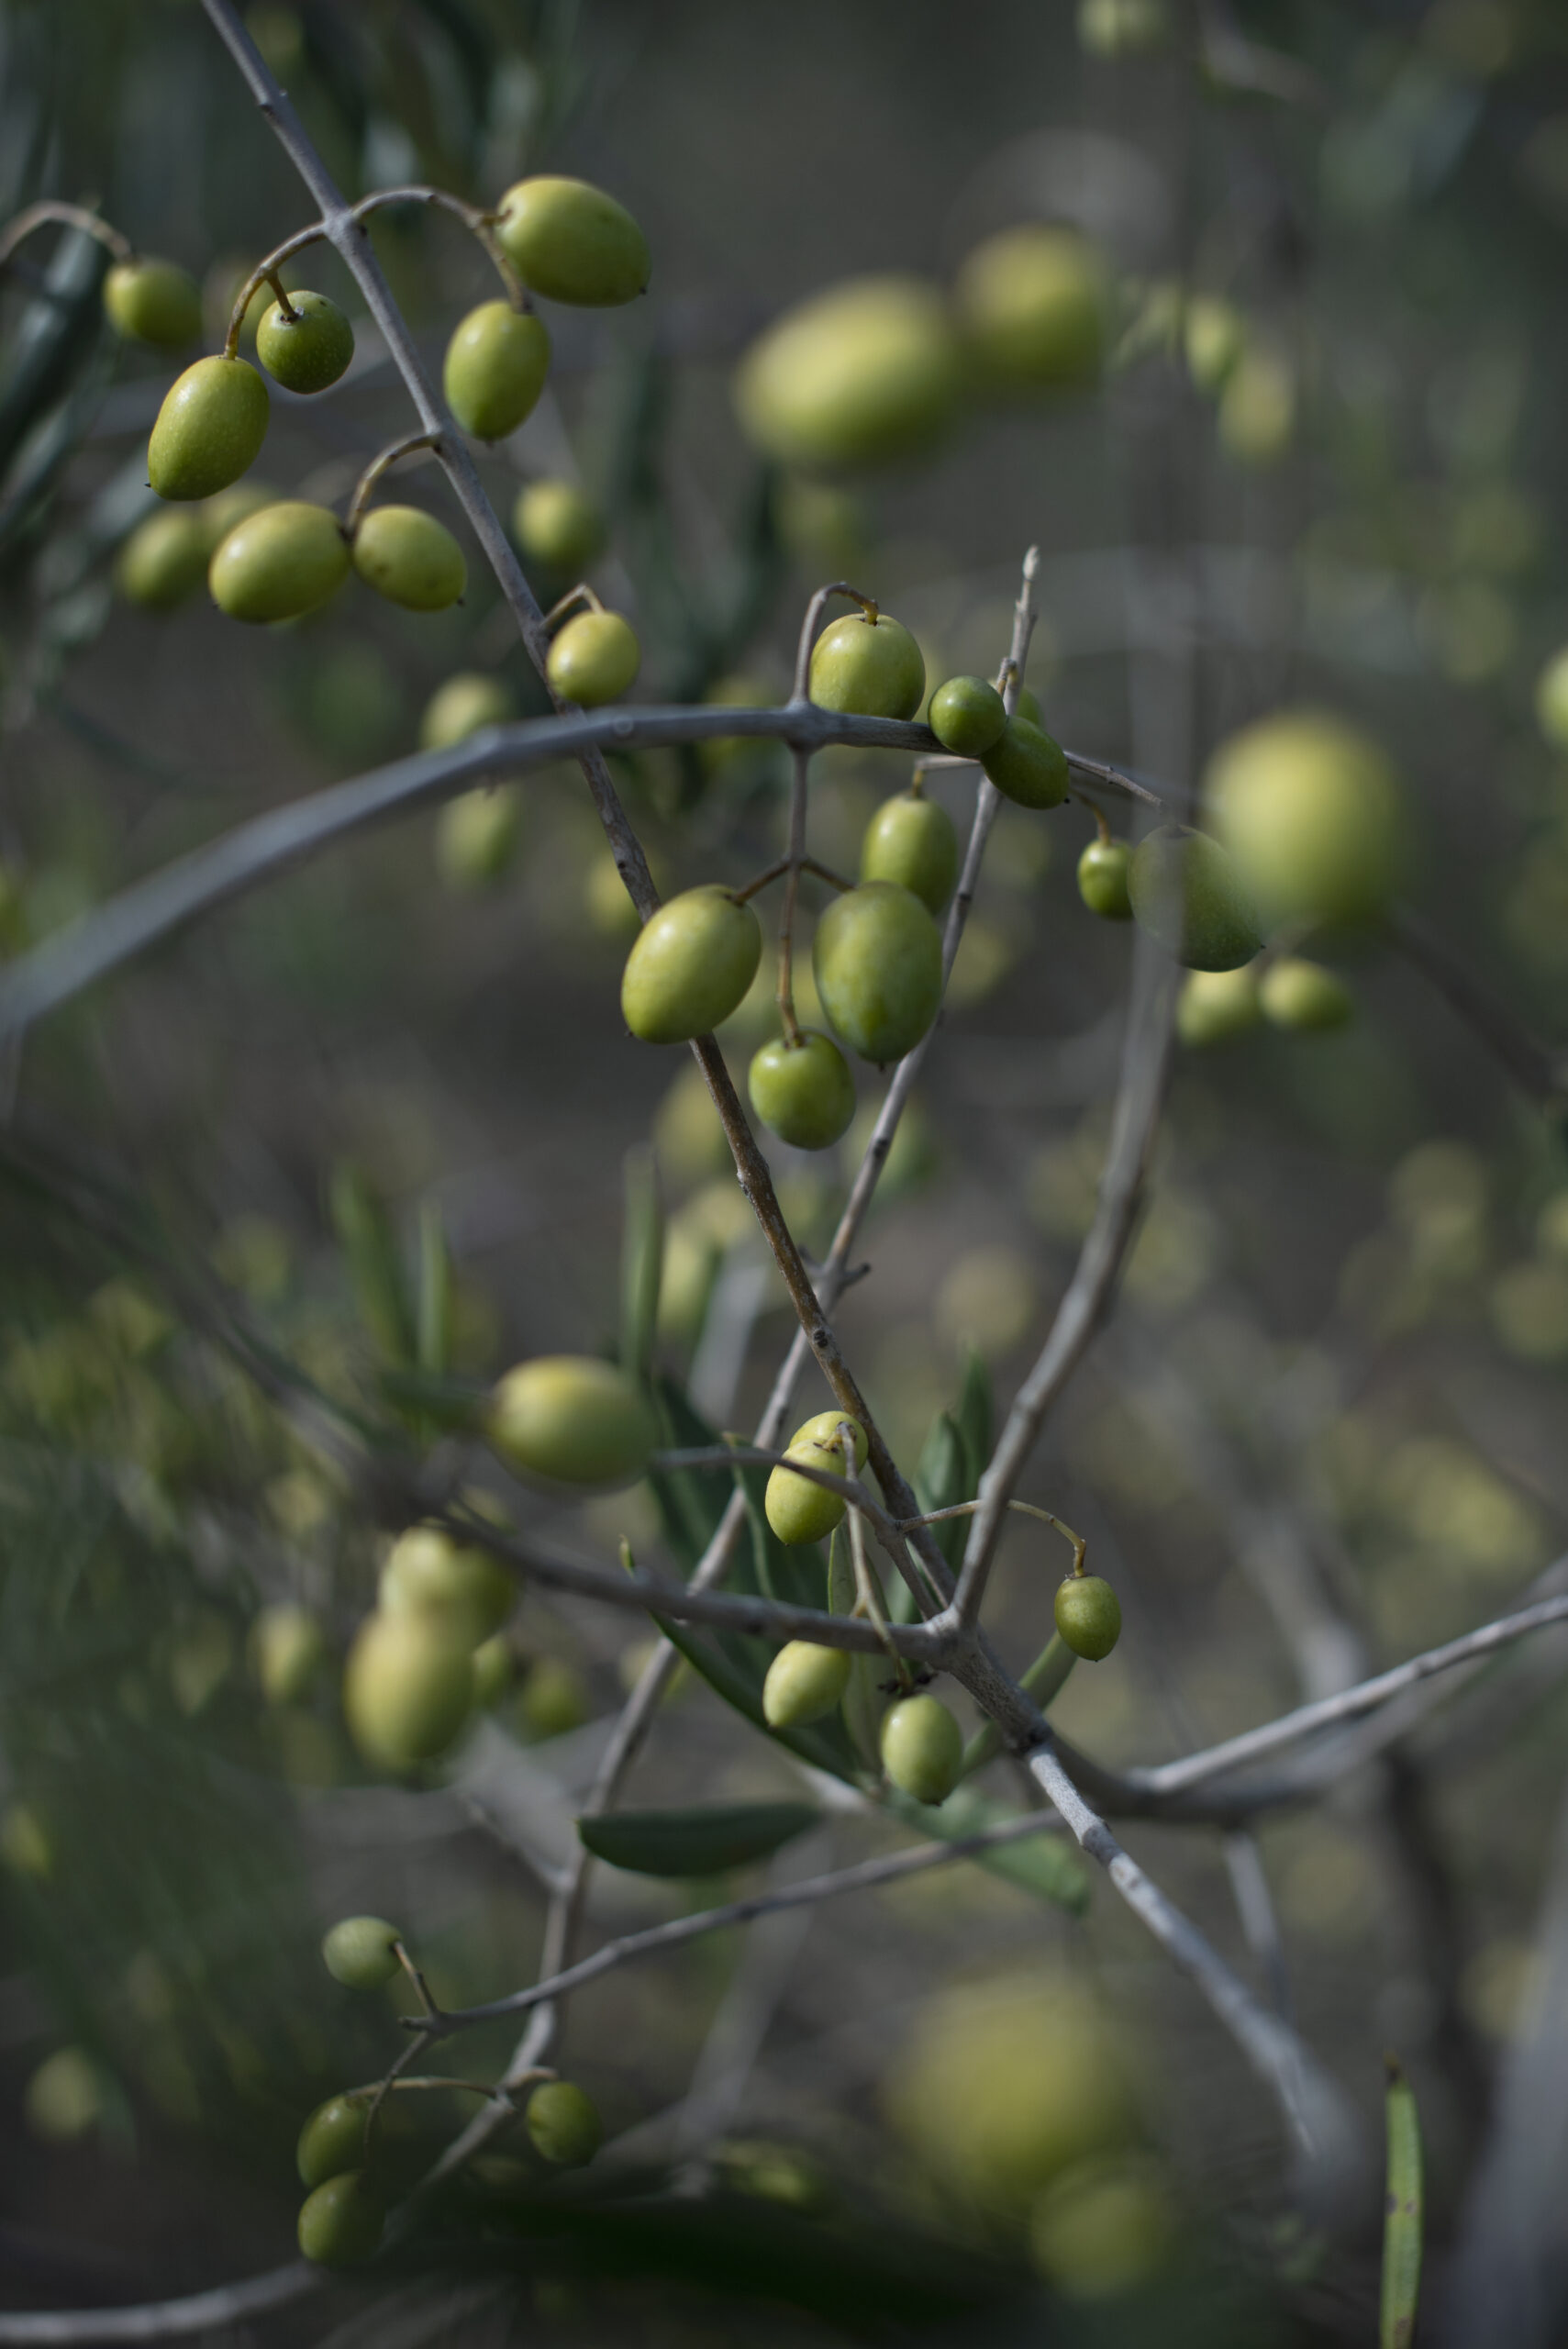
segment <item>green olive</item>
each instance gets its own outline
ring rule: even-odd
[[[787,464],[812,467],[854,467],[886,463],[927,449],[943,437],[956,416],[962,381],[959,351],[942,297],[936,288],[914,277],[883,276],[855,279],[830,288],[785,313],[748,350],[736,378],[736,403],[745,433],[763,454]]]
[[[1029,2244],[1034,2263],[1056,2292],[1080,2303],[1115,2305],[1122,2296],[1150,2289],[1180,2246],[1179,2221],[1158,2167],[1145,2156],[1082,2163],[1062,2175],[1036,2201],[1029,2214]]]
[[[32,2132],[50,2143],[65,2143],[83,2137],[100,2124],[105,2116],[105,2082],[96,2064],[85,2050],[73,2044],[57,2049],[32,2072],[23,2092],[23,2110]]]
[[[505,1633],[497,1632],[480,1643],[473,1653],[474,1693],[476,1709],[492,1710],[511,1687],[515,1661],[510,1642]]]
[[[1002,736],[982,761],[986,774],[998,792],[1015,803],[1033,810],[1055,807],[1066,797],[1070,781],[1066,755],[1054,739],[1029,718],[1014,714]]]
[[[281,1602],[262,1609],[251,1627],[250,1647],[255,1671],[266,1701],[274,1706],[293,1705],[307,1696],[320,1676],[328,1656],[326,1637],[319,1617],[313,1610],[297,1603]]]
[[[646,290],[651,262],[645,237],[629,213],[605,192],[578,179],[556,175],[535,175],[509,186],[498,205],[495,233],[529,289],[550,299],[579,306],[605,306],[627,303]]]
[[[331,2268],[363,2264],[379,2249],[384,2218],[384,2205],[369,2186],[363,2170],[353,2170],[329,2178],[308,2196],[298,2215],[297,2238],[301,2253],[311,2262]]]
[[[264,507],[281,501],[281,492],[259,480],[249,480],[238,484],[200,503],[195,517],[204,533],[208,560],[234,528]]]
[[[764,1496],[764,1512],[775,1537],[790,1547],[823,1540],[842,1520],[848,1504],[842,1496],[781,1465],[772,1470]],[[801,1424],[786,1447],[786,1455],[829,1475],[842,1476],[848,1472],[840,1431],[846,1422],[854,1431],[855,1469],[864,1466],[867,1442],[862,1426],[839,1409],[829,1409]]]
[[[338,305],[323,295],[308,291],[290,292],[287,302],[295,315],[291,317],[275,300],[259,321],[256,338],[257,357],[275,381],[298,395],[317,394],[341,378],[354,355],[354,337],[349,319]]]
[[[851,1658],[849,1653],[801,1640],[788,1642],[774,1656],[764,1681],[762,1695],[763,1716],[771,1728],[779,1729],[806,1725],[825,1717],[840,1702],[851,1678]]]
[[[873,818],[862,841],[859,875],[862,882],[877,880],[899,884],[917,896],[934,917],[940,915],[950,897],[959,872],[959,846],[956,829],[945,808],[925,796],[903,792],[884,803]]]
[[[459,796],[441,811],[437,827],[436,852],[439,869],[450,888],[465,891],[484,888],[504,877],[515,861],[522,832],[522,799],[516,785],[502,784],[483,786]]]
[[[1202,833],[1164,826],[1146,837],[1133,852],[1128,885],[1136,919],[1179,962],[1192,969],[1211,972],[1231,971],[1250,962],[1262,944],[1258,918],[1238,867],[1218,842]]]
[[[304,2122],[296,2145],[296,2165],[301,2183],[308,2189],[321,2186],[330,2178],[363,2166],[369,2097],[361,2095],[336,2095],[318,2105]]]
[[[1054,1602],[1054,1615],[1058,1634],[1076,1656],[1093,1661],[1104,1660],[1116,1646],[1121,1631],[1121,1611],[1113,1588],[1102,1576],[1072,1573],[1059,1585]]]
[[[840,1140],[852,1120],[856,1101],[853,1080],[840,1048],[826,1035],[805,1030],[795,1044],[781,1038],[762,1046],[751,1063],[748,1084],[750,1098],[758,1117],[769,1130],[793,1147],[813,1151],[828,1148]]]
[[[1023,686],[1018,692],[1014,716],[1024,719],[1038,729],[1042,727],[1042,710],[1039,698],[1032,689]]]
[[[603,2140],[603,2125],[595,2107],[584,2089],[568,2080],[545,2081],[533,2090],[526,2109],[525,2121],[529,2138],[541,2156],[553,2165],[565,2167],[584,2166],[592,2161]]]
[[[527,1673],[517,1707],[521,1726],[530,1739],[538,1742],[566,1734],[584,1724],[591,1715],[590,1695],[582,1675],[572,1664],[557,1657],[539,1656]]]
[[[940,1008],[942,985],[941,938],[929,910],[910,891],[890,881],[870,881],[835,898],[819,919],[813,943],[813,967],[821,1004],[837,1034],[863,1058],[883,1065],[901,1059],[929,1032]]]
[[[510,1466],[526,1475],[566,1485],[611,1485],[628,1482],[642,1474],[658,1437],[651,1409],[634,1383],[613,1364],[593,1357],[545,1356],[519,1364],[498,1382],[491,1400],[485,1432],[494,1450]]]
[[[1079,0],[1077,26],[1080,43],[1087,52],[1109,60],[1149,54],[1162,47],[1170,36],[1171,21],[1166,0]]]
[[[928,713],[928,723],[946,751],[966,758],[981,758],[1000,740],[1007,723],[1007,713],[1001,696],[985,679],[962,674],[948,680],[932,696]]]
[[[167,613],[184,602],[204,584],[209,551],[206,534],[196,513],[184,508],[156,510],[131,531],[120,548],[115,565],[115,584],[125,602],[153,613]]]
[[[398,1928],[384,1919],[363,1914],[341,1920],[326,1933],[321,1945],[323,1961],[334,1979],[351,1990],[367,1991],[383,1987],[401,1971],[395,1946],[402,1938]]]
[[[365,1620],[350,1649],[345,1672],[343,1697],[345,1717],[356,1744],[368,1762],[397,1772],[435,1757],[452,1744],[467,1721],[473,1704],[472,1651],[461,1635],[427,1615],[376,1613]]]
[[[194,341],[203,330],[201,295],[194,277],[177,264],[159,259],[138,259],[114,263],[105,279],[102,297],[106,313],[117,330],[128,337],[162,347],[176,347]]]
[[[848,1425],[853,1433],[856,1470],[863,1467],[867,1457],[868,1446],[865,1431],[859,1422],[837,1406],[812,1416],[796,1428],[790,1438],[790,1447],[808,1443],[828,1446],[835,1442],[842,1427]]]
[[[238,480],[256,459],[266,435],[270,403],[263,377],[244,360],[210,357],[197,361],[178,377],[162,402],[149,442],[148,465],[150,484],[160,496],[175,502],[206,498]]]
[[[446,679],[431,696],[419,720],[418,741],[421,750],[435,751],[455,746],[488,726],[506,724],[517,717],[517,706],[511,691],[501,679],[483,673],[459,672]]]
[[[924,662],[917,642],[899,622],[882,613],[873,624],[862,612],[839,618],[821,633],[812,651],[809,671],[809,697],[824,708],[843,713],[908,720],[918,711],[925,689]]]
[[[439,1527],[417,1526],[406,1530],[395,1543],[381,1571],[377,1605],[388,1615],[429,1613],[440,1619],[474,1649],[505,1623],[516,1609],[521,1589],[517,1578],[504,1563],[479,1547],[460,1543]]]
[[[1568,749],[1568,647],[1562,647],[1548,661],[1538,676],[1534,696],[1535,713],[1541,734],[1550,745],[1557,749]]]
[[[1183,322],[1184,348],[1188,372],[1195,386],[1207,395],[1218,395],[1240,362],[1245,348],[1245,325],[1238,310],[1223,297],[1198,294],[1187,299]]]
[[[591,499],[573,483],[561,478],[543,478],[527,484],[518,494],[513,510],[513,529],[521,551],[529,561],[557,574],[580,574],[601,551],[606,535],[602,517]]]
[[[641,1040],[656,1043],[684,1042],[710,1032],[734,1012],[749,990],[762,958],[762,930],[754,909],[716,885],[704,885],[670,898],[641,928],[628,954],[622,980],[621,1008],[628,1029]]]
[[[959,273],[953,294],[963,335],[981,375],[992,386],[1007,392],[1071,389],[1094,382],[1103,360],[1107,305],[1103,266],[1095,250],[1076,229],[1040,223],[1025,223],[988,238],[968,255]]]
[[[351,551],[354,568],[365,583],[390,601],[412,610],[433,611],[446,608],[462,599],[466,584],[466,565],[461,546],[451,533],[429,514],[417,507],[394,505],[373,507],[361,518],[354,533]]]
[[[963,1738],[958,1720],[946,1705],[926,1691],[901,1699],[888,1709],[882,1722],[880,1743],[884,1766],[891,1784],[925,1805],[938,1805],[944,1801],[959,1782],[962,1771]]]
[[[1175,1016],[1176,1035],[1184,1045],[1196,1048],[1225,1041],[1257,1027],[1261,1018],[1256,975],[1249,964],[1235,969],[1215,972],[1195,969],[1188,974],[1178,995]]]
[[[1095,839],[1085,847],[1077,864],[1077,885],[1083,904],[1104,919],[1124,921],[1133,918],[1129,885],[1132,852],[1127,841]]]
[[[613,700],[630,688],[640,667],[640,647],[631,625],[618,613],[587,610],[568,620],[551,642],[546,664],[549,683],[562,699],[591,708]]]
[[[1344,982],[1322,965],[1303,958],[1284,957],[1272,963],[1258,982],[1258,1000],[1264,1018],[1277,1029],[1300,1031],[1324,1031],[1339,1029],[1354,1019],[1355,998]]]
[[[229,617],[250,623],[269,623],[294,618],[318,607],[340,585],[350,568],[350,551],[339,521],[327,507],[297,500],[282,500],[260,509],[230,531],[211,558],[207,581],[214,602]]]
[[[544,386],[551,357],[549,333],[537,316],[514,310],[506,301],[496,299],[478,306],[461,320],[450,340],[444,362],[443,388],[447,403],[462,429],[483,441],[500,440],[515,431],[533,410]]]
[[[1219,838],[1235,859],[1242,880],[1270,920],[1355,925],[1374,921],[1385,911],[1399,880],[1402,843],[1400,792],[1393,771],[1375,741],[1333,715],[1307,711],[1281,714],[1249,727],[1222,744],[1209,764],[1205,788]]]

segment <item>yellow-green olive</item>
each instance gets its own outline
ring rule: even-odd
[[[379,2249],[385,2210],[361,2169],[330,2177],[308,2196],[298,2215],[297,2238],[301,2254],[313,2263],[330,2267],[341,2267],[363,2264]]]
[[[787,464],[813,467],[853,467],[885,463],[929,448],[947,432],[958,407],[962,375],[957,342],[940,291],[920,280],[898,275],[853,279],[817,295],[784,314],[747,351],[736,379],[736,400],[745,433],[764,454]]]
[[[630,688],[640,668],[640,646],[631,625],[618,613],[591,610],[576,614],[562,626],[551,642],[547,661],[548,681],[561,698],[592,708],[613,700]]]
[[[1337,974],[1311,960],[1284,956],[1272,963],[1258,981],[1258,1002],[1264,1017],[1273,1027],[1293,1031],[1328,1031],[1345,1026],[1355,1015],[1355,999],[1351,990]]]
[[[472,1650],[462,1636],[437,1619],[425,1615],[373,1613],[364,1621],[349,1653],[343,1688],[344,1713],[354,1742],[367,1760],[387,1769],[403,1770],[440,1754],[454,1742],[468,1720],[473,1698]]]
[[[916,895],[933,916],[940,916],[951,894],[959,871],[959,843],[952,819],[940,803],[906,791],[887,800],[875,813],[862,841],[860,869],[862,882],[878,880],[897,883]]]
[[[1166,825],[1147,836],[1134,851],[1128,881],[1135,918],[1180,963],[1196,971],[1221,972],[1236,969],[1251,962],[1262,944],[1258,917],[1238,867],[1218,842],[1201,833]]]
[[[484,673],[460,672],[447,678],[436,690],[426,706],[419,723],[418,740],[421,750],[433,751],[452,747],[489,726],[507,723],[517,715],[513,693],[500,678]]]
[[[542,391],[550,361],[550,340],[542,322],[530,313],[518,312],[499,298],[478,306],[461,320],[449,341],[442,373],[445,399],[461,429],[477,439],[490,442],[507,437],[530,415]]]
[[[849,1652],[798,1640],[788,1642],[775,1653],[763,1684],[762,1705],[765,1720],[774,1729],[803,1726],[827,1716],[840,1701],[851,1678],[851,1658]]]
[[[895,883],[873,880],[838,896],[822,914],[814,937],[813,969],[821,1003],[837,1034],[864,1059],[883,1064],[901,1059],[929,1031],[940,1008],[942,983],[941,939],[929,912],[910,891]]]
[[[1113,1588],[1102,1576],[1085,1574],[1071,1574],[1059,1585],[1054,1602],[1054,1617],[1058,1634],[1077,1657],[1092,1661],[1104,1660],[1116,1646],[1121,1631],[1121,1611]]]
[[[449,607],[462,597],[466,584],[466,566],[462,549],[454,536],[428,512],[409,506],[392,505],[372,508],[361,517],[354,531],[351,552],[354,568],[368,585],[392,602],[415,611],[435,611]]]
[[[211,356],[195,362],[178,377],[162,402],[148,446],[149,482],[158,495],[172,501],[203,499],[228,487],[248,470],[259,452],[266,435],[270,404],[265,384],[257,370],[243,360]]]
[[[944,749],[956,755],[979,759],[999,740],[1007,724],[1007,713],[1000,693],[985,680],[970,674],[950,678],[932,694],[927,720]]]
[[[1287,712],[1259,721],[1223,742],[1209,764],[1205,789],[1219,838],[1235,860],[1243,882],[1270,920],[1354,925],[1376,920],[1386,908],[1399,879],[1402,842],[1400,791],[1392,768],[1377,744],[1359,729],[1328,712]]]
[[[323,1960],[331,1976],[345,1987],[361,1992],[385,1987],[401,1970],[395,1945],[402,1939],[398,1929],[386,1920],[361,1914],[339,1920],[326,1934],[321,1944]]]
[[[621,988],[621,1009],[628,1030],[641,1040],[656,1043],[679,1043],[710,1032],[733,1013],[747,994],[761,961],[762,931],[753,908],[717,885],[706,885],[672,897],[640,929],[627,960]]]
[[[999,232],[973,250],[960,270],[953,293],[963,335],[984,381],[1003,391],[1053,391],[1078,387],[1095,380],[1104,351],[1106,304],[1103,265],[1095,248],[1075,229],[1034,221]]]
[[[508,187],[498,205],[495,235],[527,285],[545,297],[574,306],[601,306],[625,304],[646,290],[651,263],[646,239],[631,215],[611,196],[587,182],[559,175],[534,175]]]
[[[557,574],[580,574],[600,551],[605,540],[604,521],[595,505],[580,487],[566,479],[545,477],[527,484],[518,494],[513,510],[513,529],[521,551],[531,562]]]
[[[106,313],[118,332],[159,347],[176,347],[196,340],[202,329],[201,294],[195,281],[185,270],[164,259],[141,258],[115,262],[105,279],[102,296]]]
[[[557,2080],[541,2083],[531,2094],[525,2113],[525,2123],[531,2142],[544,2159],[558,2166],[577,2167],[590,2163],[603,2140],[603,2125],[595,2105],[584,2090],[571,2081]]]
[[[209,551],[206,534],[197,514],[185,508],[157,509],[131,531],[119,550],[115,567],[115,584],[125,601],[139,608],[162,615],[187,600],[205,581]]]
[[[499,1381],[491,1398],[485,1431],[492,1447],[507,1464],[529,1475],[568,1485],[609,1485],[624,1483],[642,1474],[658,1438],[652,1413],[635,1384],[613,1364],[595,1358],[557,1355],[535,1358],[515,1367]]]
[[[454,890],[478,890],[504,878],[515,861],[522,832],[522,799],[516,785],[501,784],[483,786],[459,796],[442,810],[437,825],[436,855],[443,877]]]
[[[1214,972],[1194,969],[1184,981],[1176,999],[1175,1031],[1183,1044],[1195,1048],[1221,1042],[1254,1029],[1262,1019],[1256,975],[1250,964],[1234,969]]]
[[[255,624],[291,619],[318,607],[340,585],[350,568],[349,548],[338,518],[327,507],[299,500],[281,500],[260,509],[230,530],[210,560],[207,581],[214,602],[230,618]]]
[[[925,690],[925,665],[917,642],[903,625],[884,613],[873,621],[862,612],[844,616],[824,629],[813,648],[809,667],[809,698],[825,708],[842,713],[908,719],[918,710]]]
[[[853,1119],[856,1099],[854,1083],[841,1052],[830,1038],[807,1029],[793,1043],[782,1037],[763,1045],[752,1058],[747,1085],[752,1106],[762,1123],[787,1144],[804,1150],[824,1150],[840,1139]]]
[[[429,1613],[439,1618],[475,1649],[501,1626],[515,1610],[521,1591],[518,1579],[501,1560],[476,1546],[460,1543],[438,1526],[414,1526],[399,1536],[382,1568],[377,1604],[388,1615]]]
[[[848,1502],[838,1493],[780,1464],[772,1471],[764,1495],[764,1512],[774,1535],[789,1547],[823,1540],[843,1519]],[[867,1440],[859,1423],[837,1409],[815,1415],[796,1431],[786,1448],[786,1456],[828,1475],[843,1477],[848,1469],[840,1431],[846,1423],[853,1431],[856,1470],[864,1465]]]
[[[309,1694],[324,1669],[328,1651],[320,1618],[313,1610],[298,1603],[280,1602],[262,1609],[251,1628],[250,1647],[257,1676],[267,1703],[279,1706],[295,1704]]]
[[[338,305],[323,295],[308,291],[290,292],[288,298],[292,317],[275,300],[259,321],[256,338],[257,356],[274,380],[295,394],[311,395],[322,391],[342,377],[353,356],[354,338],[350,321]]]
[[[1184,349],[1189,373],[1198,389],[1211,395],[1218,395],[1240,361],[1245,348],[1245,324],[1237,309],[1222,297],[1199,294],[1188,298],[1183,319]]]
[[[958,1784],[962,1770],[963,1739],[958,1720],[946,1705],[928,1692],[921,1692],[897,1701],[884,1717],[879,1739],[884,1767],[892,1784],[921,1803],[934,1805],[943,1802]]]

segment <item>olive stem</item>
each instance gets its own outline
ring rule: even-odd
[[[1009,1497],[1006,1505],[1009,1510],[1030,1516],[1049,1523],[1067,1540],[1073,1549],[1074,1558],[1072,1573],[1076,1575],[1084,1575],[1087,1543],[1086,1539],[1078,1535],[1052,1513],[1036,1505]],[[908,1531],[916,1523],[927,1525],[973,1515],[981,1506],[977,1498],[926,1513],[917,1520],[900,1521],[900,1530]]]
[[[439,2013],[425,1993],[425,2011],[420,2018],[405,2018],[406,2026],[416,2033],[376,2087],[366,2113],[363,2139],[364,2166],[369,2167],[374,2149],[376,2130],[384,2106],[398,2080],[441,2033],[431,2026],[439,2022]]]
[[[436,2009],[423,1974],[401,1940],[395,1940],[392,1945],[394,1954],[406,1976],[413,1987],[426,2014],[433,2013]]]
[[[874,626],[879,615],[879,606],[873,598],[846,582],[831,583],[816,590],[809,600],[799,634],[791,699],[795,703],[808,702],[810,659],[816,635],[826,604],[836,596],[858,603],[868,620]]]
[[[284,319],[290,322],[297,322],[300,314],[294,306],[280,276],[274,272],[269,272],[266,282],[271,285],[276,297],[277,305]]]
[[[243,283],[232,306],[223,351],[225,359],[235,360],[246,315],[257,293],[270,283],[279,294],[281,299],[285,300],[278,273],[284,261],[314,244],[329,240],[326,225],[318,221],[291,235],[256,265]]]
[[[800,1032],[795,1011],[793,980],[794,927],[801,864],[805,853],[810,754],[797,750],[794,756],[785,867],[785,882],[780,918],[776,1002],[786,1041],[793,1047],[800,1043]]]
[[[868,1617],[878,1632],[902,1687],[907,1689],[911,1677],[908,1667],[892,1642],[882,1592],[866,1550],[862,1511],[857,1505],[850,1510],[851,1563],[857,1595],[854,1614]],[[833,1438],[845,1463],[845,1480],[856,1496],[860,1493],[855,1466],[854,1430],[842,1421]]]
[[[355,486],[342,527],[346,537],[352,540],[372,492],[384,474],[403,457],[421,450],[442,451],[442,435],[425,431],[406,436],[384,449],[365,468]]]
[[[361,222],[374,212],[395,204],[416,202],[442,208],[460,219],[483,247],[502,278],[511,306],[520,314],[531,313],[532,304],[527,287],[495,234],[494,225],[498,217],[469,204],[450,192],[426,184],[411,184],[375,191],[353,205],[354,217]]]
[[[4,269],[22,242],[42,226],[52,225],[70,226],[94,237],[109,250],[117,262],[128,262],[136,258],[135,250],[124,235],[90,209],[62,201],[45,199],[26,207],[0,228],[0,270]]]
[[[605,607],[596,592],[587,582],[580,582],[561,597],[543,617],[543,626],[549,631],[576,605],[582,603],[590,612],[602,613]]]
[[[1078,1658],[1059,1634],[1054,1632],[1046,1646],[1018,1679],[1018,1687],[1032,1698],[1042,1712],[1046,1712],[1068,1679]],[[962,1774],[966,1778],[989,1763],[1001,1749],[1002,1735],[995,1721],[986,1720],[971,1739],[964,1749]]]

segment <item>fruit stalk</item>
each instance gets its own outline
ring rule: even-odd
[[[48,198],[24,208],[0,228],[0,271],[4,270],[21,243],[39,228],[50,224],[72,227],[97,239],[119,262],[135,260],[135,250],[123,235],[89,208]]]
[[[375,485],[391,466],[405,456],[423,449],[428,449],[439,454],[442,449],[441,435],[428,431],[422,431],[406,436],[384,448],[366,467],[356,484],[343,523],[344,535],[351,537]]]

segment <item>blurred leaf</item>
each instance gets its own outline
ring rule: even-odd
[[[418,1222],[417,1300],[416,1358],[420,1370],[439,1375],[448,1370],[451,1313],[451,1265],[440,1209],[434,1201],[421,1202]]]
[[[820,1821],[820,1813],[810,1804],[778,1802],[727,1805],[669,1809],[623,1810],[577,1820],[577,1831],[585,1848],[610,1865],[633,1873],[669,1877],[695,1877],[720,1874],[766,1857]]]
[[[411,1364],[416,1361],[416,1320],[402,1255],[386,1206],[366,1174],[349,1163],[339,1163],[330,1172],[328,1196],[330,1219],[345,1254],[350,1282],[362,1319],[380,1350],[395,1364]]]
[[[621,1277],[622,1298],[621,1367],[635,1377],[645,1380],[651,1368],[658,1316],[664,1238],[664,1222],[653,1152],[641,1144],[627,1153],[624,1167],[624,1210]]]
[[[934,1419],[917,1464],[914,1484],[922,1512],[932,1512],[967,1501],[974,1497],[971,1452],[953,1417],[944,1409]],[[929,1528],[933,1539],[949,1565],[957,1570],[968,1531],[968,1520],[954,1519]]]
[[[58,403],[73,380],[84,371],[106,329],[99,293],[110,264],[107,250],[94,236],[69,228],[61,237],[45,273],[44,289],[28,305],[10,339],[6,376],[0,387],[0,475],[6,471],[24,439]]]
[[[983,1355],[972,1347],[966,1354],[955,1421],[967,1450],[971,1484],[963,1498],[973,1497],[991,1456],[994,1440],[994,1401],[990,1371]]]
[[[376,1386],[390,1404],[400,1412],[420,1414],[442,1429],[453,1431],[476,1431],[482,1427],[492,1390],[484,1384],[416,1369],[386,1368],[379,1375]]]
[[[975,1856],[973,1864],[1032,1894],[1080,1916],[1088,1909],[1091,1876],[1075,1846],[1047,1827],[1039,1838],[1000,1846]],[[929,1807],[891,1787],[883,1796],[884,1806],[916,1831],[944,1841],[957,1841],[995,1827],[1018,1815],[1015,1810],[964,1786],[940,1806]]]

